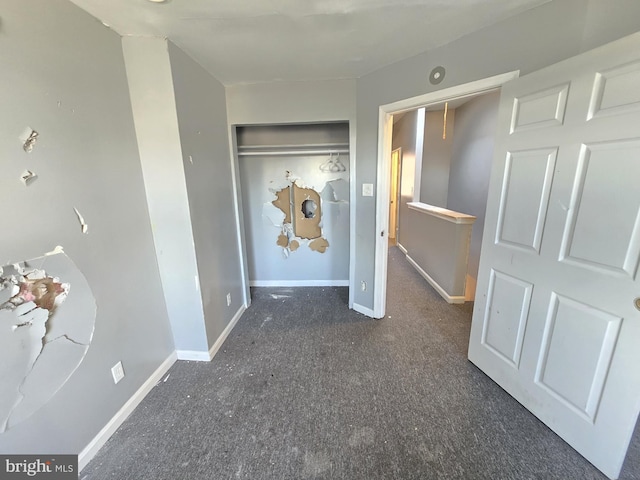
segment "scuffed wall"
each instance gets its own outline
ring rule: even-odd
[[[174,350],[154,252],[119,36],[66,0],[3,0],[0,12],[0,164],[0,195],[5,215],[0,242],[0,259],[5,285],[9,276],[18,278],[32,269],[45,271],[28,276],[35,282],[23,290],[23,300],[13,299],[13,280],[0,292],[2,340],[0,394],[5,419],[7,405],[20,401],[9,417],[6,430],[0,434],[0,453],[79,453]],[[31,327],[11,327],[28,319],[18,313],[33,306],[39,289],[67,289],[65,300],[55,295],[51,314],[51,296],[42,298],[41,306],[31,310]],[[115,386],[109,369],[121,360],[127,376]],[[27,353],[15,346],[13,335],[25,335]],[[58,245],[64,246],[64,252],[35,260]],[[25,170],[38,176],[26,185],[22,180]],[[14,365],[9,376],[4,371],[8,357]],[[39,135],[24,138],[26,128]],[[20,303],[13,311],[5,302]],[[15,393],[18,381],[24,398]],[[41,333],[45,344],[36,345]]]

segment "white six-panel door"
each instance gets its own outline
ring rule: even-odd
[[[498,132],[489,195],[468,358],[610,478],[618,477],[640,408],[640,299],[639,261],[640,253],[640,33],[507,83],[502,90]]]

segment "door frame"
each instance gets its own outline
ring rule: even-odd
[[[390,181],[393,119],[393,115],[418,108],[425,107],[463,97],[484,93],[498,89],[504,84],[519,77],[519,70],[517,70],[440,90],[379,106],[377,166],[376,233],[374,273],[374,294],[373,317],[378,318],[384,318],[386,307],[388,247],[388,236]],[[414,196],[420,194],[414,190]]]

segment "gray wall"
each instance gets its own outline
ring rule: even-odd
[[[613,2],[606,0],[556,0],[438,48],[378,70],[357,80],[357,112],[356,177],[359,183],[376,183],[377,155],[378,109],[381,105],[514,70],[520,70],[522,75],[573,56],[596,46],[640,30],[640,2],[627,0]],[[355,236],[358,247],[355,260],[355,284],[366,281],[371,286],[374,276],[375,222],[375,197],[357,197]],[[438,65],[446,67],[447,73],[441,85],[433,86],[428,83],[429,72]],[[367,308],[373,308],[373,288],[363,292],[357,288],[354,301]]]
[[[475,216],[476,220],[473,226],[468,264],[468,274],[477,280],[479,260],[484,224],[488,187],[493,156],[500,92],[493,92],[473,99],[456,109],[455,124],[455,132],[453,139],[448,191],[448,197],[446,208]]]
[[[149,211],[152,224],[155,247],[167,308],[177,351],[208,351],[202,302],[199,290],[198,274],[185,176],[182,159],[181,144],[167,40],[162,38],[125,36],[122,41],[134,119]]]
[[[244,303],[239,248],[237,240],[233,185],[227,125],[225,88],[220,83],[181,50],[169,42],[169,51],[182,153],[182,161],[187,190],[191,225],[195,247],[208,343],[208,347],[212,346],[234,315]],[[231,305],[227,307],[226,294],[231,293]]]
[[[420,202],[445,208],[452,208],[447,206],[449,175],[453,141],[456,135],[454,126],[456,110],[449,110],[447,116],[447,135],[443,140],[443,120],[444,110],[441,111],[427,111],[425,115],[424,138],[421,175],[420,194],[419,198]]]
[[[405,113],[393,126],[392,145],[392,149],[401,148],[400,202],[398,214],[398,236],[397,240],[402,246],[408,239],[408,227],[407,220],[408,210],[407,203],[414,201],[414,191],[416,168],[416,150],[417,124],[418,110],[413,110]]]
[[[3,0],[0,30],[0,106],[0,165],[4,219],[0,247],[3,261],[16,261],[36,257],[60,244],[86,278],[97,301],[97,315],[92,343],[83,362],[59,392],[33,416],[0,435],[1,453],[79,453],[154,371],[174,350],[154,249],[128,91],[120,37],[66,0]],[[37,130],[41,136],[32,153],[26,155],[17,139],[27,125]],[[127,376],[115,386],[109,369],[121,359]],[[27,188],[18,179],[25,168],[35,171],[40,177]],[[77,207],[89,226],[88,234],[82,235],[73,207]]]

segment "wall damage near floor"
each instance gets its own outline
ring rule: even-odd
[[[84,359],[92,338],[96,314],[96,303],[86,279],[61,248],[57,248],[41,257],[0,267],[0,390],[4,393],[0,397],[0,434],[31,415],[51,398],[64,384]]]

